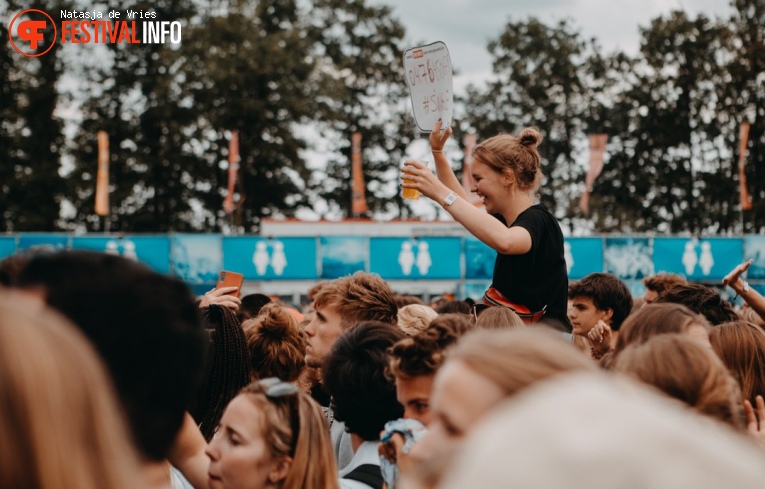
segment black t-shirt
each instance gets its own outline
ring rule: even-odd
[[[541,310],[546,304],[547,310],[543,321],[570,332],[571,326],[567,317],[567,296],[568,282],[566,265],[564,257],[564,245],[562,232],[556,219],[543,204],[536,204],[521,212],[510,227],[519,226],[527,230],[531,237],[532,245],[530,251],[522,255],[506,255],[498,253],[495,263],[492,285],[511,301],[524,305],[533,312]],[[494,215],[505,224],[504,218],[500,215]]]

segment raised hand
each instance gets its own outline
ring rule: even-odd
[[[234,311],[238,310],[241,303],[240,299],[234,295],[229,295],[237,290],[237,287],[223,287],[216,289],[212,289],[205,294],[200,302],[199,308],[208,307],[213,304],[229,308]]]
[[[432,152],[442,152],[445,144],[451,135],[452,133],[452,128],[450,127],[443,131],[441,129],[443,123],[440,118],[436,123],[432,132],[431,133],[429,139]]]
[[[723,278],[722,283],[729,286],[733,287],[738,281],[741,275],[749,268],[753,261],[751,258],[750,260],[738,265],[730,272]]]

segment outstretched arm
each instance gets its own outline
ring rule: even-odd
[[[463,198],[459,198],[446,209],[455,219],[477,238],[493,249],[502,254],[523,254],[531,251],[532,241],[529,231],[519,226],[508,228],[498,220],[484,211],[475,207]],[[412,183],[401,183],[404,188],[416,188],[424,195],[443,205],[445,198],[453,191],[442,182],[422,163],[411,160],[405,162],[403,176]]]
[[[737,295],[740,295],[752,309],[761,317],[765,320],[765,298],[753,288],[749,286],[748,282],[742,279],[741,275],[749,268],[753,261],[751,259],[737,266],[727,275],[723,279],[723,283],[733,288]]]

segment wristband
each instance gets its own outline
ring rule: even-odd
[[[445,152],[442,150],[431,150],[431,153],[436,154],[440,154]]]
[[[442,205],[445,209],[449,207],[454,204],[455,201],[459,198],[458,195],[454,192],[452,192],[445,197]]]

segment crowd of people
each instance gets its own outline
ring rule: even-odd
[[[735,307],[712,288],[670,274],[647,277],[645,297],[635,298],[620,278],[598,272],[570,284],[566,275],[560,230],[548,210],[533,200],[540,180],[537,131],[488,139],[475,149],[474,189],[483,199],[488,215],[465,200],[441,148],[450,134],[437,126],[431,137],[437,174],[415,162],[409,164],[408,184],[442,203],[467,230],[499,252],[492,286],[479,301],[444,300],[427,304],[416,297],[397,295],[381,277],[362,272],[318,284],[306,292],[310,301],[302,311],[262,294],[240,296],[237,287],[217,288],[197,299],[181,281],[115,255],[71,251],[12,257],[0,263],[0,485],[4,489],[170,489],[411,489],[483,487],[671,488],[761,487],[765,482],[765,299],[742,278],[751,262],[735,267],[723,282],[744,300],[744,307]]]

